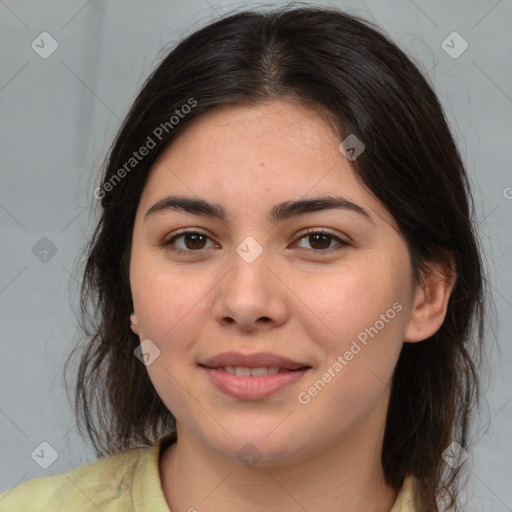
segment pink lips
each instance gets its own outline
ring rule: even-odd
[[[307,366],[307,365],[267,352],[256,353],[248,355],[234,352],[225,352],[204,361],[200,365],[212,368],[224,367],[228,366],[253,368],[264,367],[278,367],[293,370]]]
[[[244,354],[232,352],[226,352],[206,360],[200,364],[218,389],[236,398],[247,400],[261,400],[296,382],[303,377],[310,367],[296,361],[270,353]],[[233,375],[225,370],[226,367],[261,368],[268,368],[279,369],[278,373],[254,376],[243,376]]]

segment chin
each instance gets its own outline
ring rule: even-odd
[[[281,466],[299,461],[307,457],[311,453],[312,443],[307,440],[301,440],[297,432],[293,433],[284,428],[278,434],[275,422],[267,428],[257,428],[253,425],[244,424],[228,430],[232,437],[223,430],[221,435],[212,436],[208,433],[202,433],[203,441],[208,445],[219,455],[231,460],[236,460],[248,467],[268,468]]]

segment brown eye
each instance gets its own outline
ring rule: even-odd
[[[193,252],[206,248],[207,244],[210,239],[207,235],[199,232],[190,231],[188,232],[183,232],[167,240],[164,244],[179,252]]]
[[[349,244],[343,240],[336,236],[322,231],[316,232],[309,232],[299,238],[301,242],[305,240],[309,243],[310,247],[302,247],[305,248],[310,248],[316,251],[331,249],[337,246],[348,246]],[[333,247],[331,244],[333,241],[338,242]]]
[[[319,234],[315,234],[309,235],[309,241],[313,248],[318,249],[324,249],[328,248],[331,242],[332,238],[328,235],[320,233]]]
[[[201,234],[197,233],[190,233],[184,235],[185,246],[189,249],[193,250],[196,249],[200,249],[204,247],[207,237]]]

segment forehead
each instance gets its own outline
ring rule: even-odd
[[[339,149],[340,137],[331,119],[322,111],[287,100],[280,100],[252,105],[233,105],[217,108],[195,119],[160,156],[151,169],[141,200],[145,204],[157,201],[166,195],[179,193],[204,198],[226,205],[226,209],[255,209],[281,201],[336,193],[358,202],[367,209],[375,211],[379,217],[390,216],[356,176],[349,162]]]
[[[192,157],[196,160],[208,159],[214,163],[219,160],[224,166],[230,159],[243,158],[244,165],[240,168],[250,166],[256,162],[264,165],[286,153],[286,157],[300,162],[304,157],[324,160],[340,157],[337,147],[340,137],[334,132],[334,123],[328,123],[328,118],[322,111],[288,100],[277,100],[263,103],[221,106],[195,119],[162,155],[161,160],[171,157],[180,158],[180,154],[186,153],[186,159]],[[304,166],[295,164],[298,169]]]

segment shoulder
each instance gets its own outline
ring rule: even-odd
[[[399,492],[397,496],[396,502],[390,512],[415,512],[414,495],[415,490],[416,478],[411,474],[407,475]]]
[[[129,450],[96,461],[79,467],[71,471],[51,476],[41,477],[30,480],[0,494],[0,512],[6,512],[23,510],[25,512],[42,512],[47,511],[58,512],[72,510],[79,510],[85,512],[90,510],[108,512],[119,510],[131,510],[130,500],[130,492],[121,492],[131,489],[138,460],[146,453],[156,447],[143,447]]]

